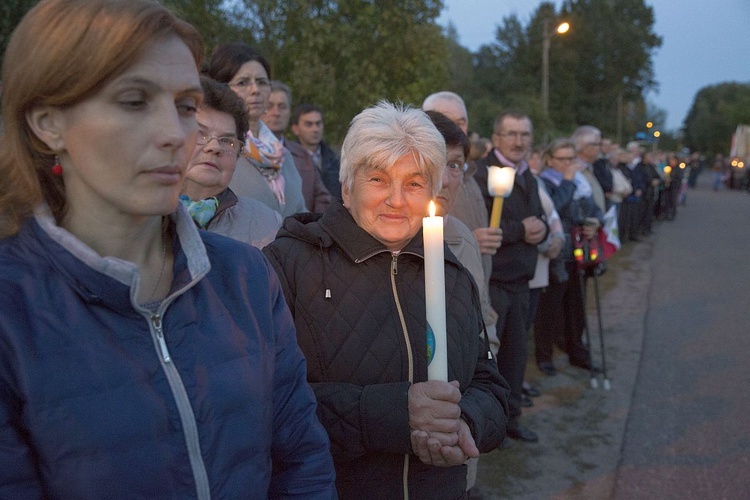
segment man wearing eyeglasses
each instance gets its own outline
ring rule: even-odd
[[[232,179],[243,144],[239,137],[245,137],[248,126],[248,120],[243,101],[227,86],[202,76],[201,83],[204,93],[204,100],[196,113],[199,130],[198,140],[187,168],[181,199],[198,227],[239,240],[260,248],[273,241],[282,221],[281,215],[257,200],[236,195],[228,186]]]
[[[510,416],[507,426],[507,437],[528,442],[538,442],[537,434],[519,424],[522,402],[522,387],[527,358],[527,335],[526,324],[529,307],[529,281],[534,277],[538,251],[536,246],[546,238],[549,230],[540,198],[538,184],[525,159],[533,143],[532,126],[530,118],[521,112],[505,111],[495,118],[492,139],[493,149],[483,158],[478,161],[475,177],[481,189],[487,209],[489,214],[494,200],[487,190],[488,166],[511,167],[516,171],[514,185],[511,195],[505,199],[500,225],[503,236],[502,245],[493,257],[493,266],[489,289],[492,306],[498,315],[497,332],[500,342],[497,358],[499,372],[509,384],[511,391],[509,400]]]

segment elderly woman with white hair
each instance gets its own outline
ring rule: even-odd
[[[443,138],[424,112],[383,102],[355,116],[343,144],[340,175],[343,203],[334,201],[324,214],[298,214],[286,220],[278,236],[264,251],[277,271],[296,324],[298,341],[308,361],[308,377],[318,400],[318,414],[331,439],[337,475],[337,486],[340,498],[462,498],[465,492],[466,460],[499,446],[505,434],[508,389],[488,351],[476,285],[468,272],[446,248],[445,259],[449,382],[427,381],[427,351],[422,224],[430,200],[440,192],[443,172],[446,168],[446,146]]]

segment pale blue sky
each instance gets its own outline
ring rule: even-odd
[[[680,129],[697,92],[705,86],[728,81],[750,82],[750,0],[645,0],[655,12],[655,32],[664,38],[662,46],[655,51],[654,60],[655,77],[659,84],[659,91],[649,95],[648,100],[667,111],[666,129],[673,130]],[[462,45],[474,51],[480,46],[494,41],[496,28],[503,18],[515,13],[525,26],[541,0],[444,0],[445,8],[438,22],[444,26],[451,22],[456,26]],[[563,1],[555,0],[554,4],[559,8]]]

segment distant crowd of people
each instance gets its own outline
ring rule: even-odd
[[[536,443],[538,434],[521,423],[522,410],[540,391],[526,382],[528,339],[533,330],[535,363],[542,374],[556,376],[555,345],[566,353],[571,367],[599,371],[582,336],[586,313],[582,292],[587,277],[576,254],[576,238],[595,242],[603,231],[617,242],[636,242],[652,233],[654,219],[673,219],[701,158],[644,150],[637,141],[620,148],[590,124],[534,149],[532,120],[522,110],[500,112],[488,140],[471,133],[465,102],[449,90],[426,96],[420,109],[381,101],[355,116],[338,153],[324,141],[324,110],[313,104],[293,104],[292,84],[272,79],[270,62],[254,48],[239,42],[221,44],[203,61],[202,39],[193,27],[150,0],[40,0],[12,35],[3,63],[0,232],[0,498],[412,498],[475,498],[477,460],[507,438]],[[431,199],[444,219],[447,380],[427,380],[433,348],[425,313],[426,289],[422,225]],[[496,225],[489,221],[496,201],[487,184],[492,167],[513,168],[515,182]]]

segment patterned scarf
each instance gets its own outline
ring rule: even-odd
[[[285,206],[285,180],[280,171],[283,162],[284,154],[284,149],[282,144],[263,122],[259,120],[259,137],[255,138],[250,130],[248,130],[244,151],[244,155],[250,162],[263,175],[281,207]]]
[[[218,199],[214,197],[202,200],[191,201],[189,197],[185,195],[181,195],[180,200],[186,207],[189,213],[197,225],[201,228],[205,229],[210,220],[215,214],[219,204]]]

